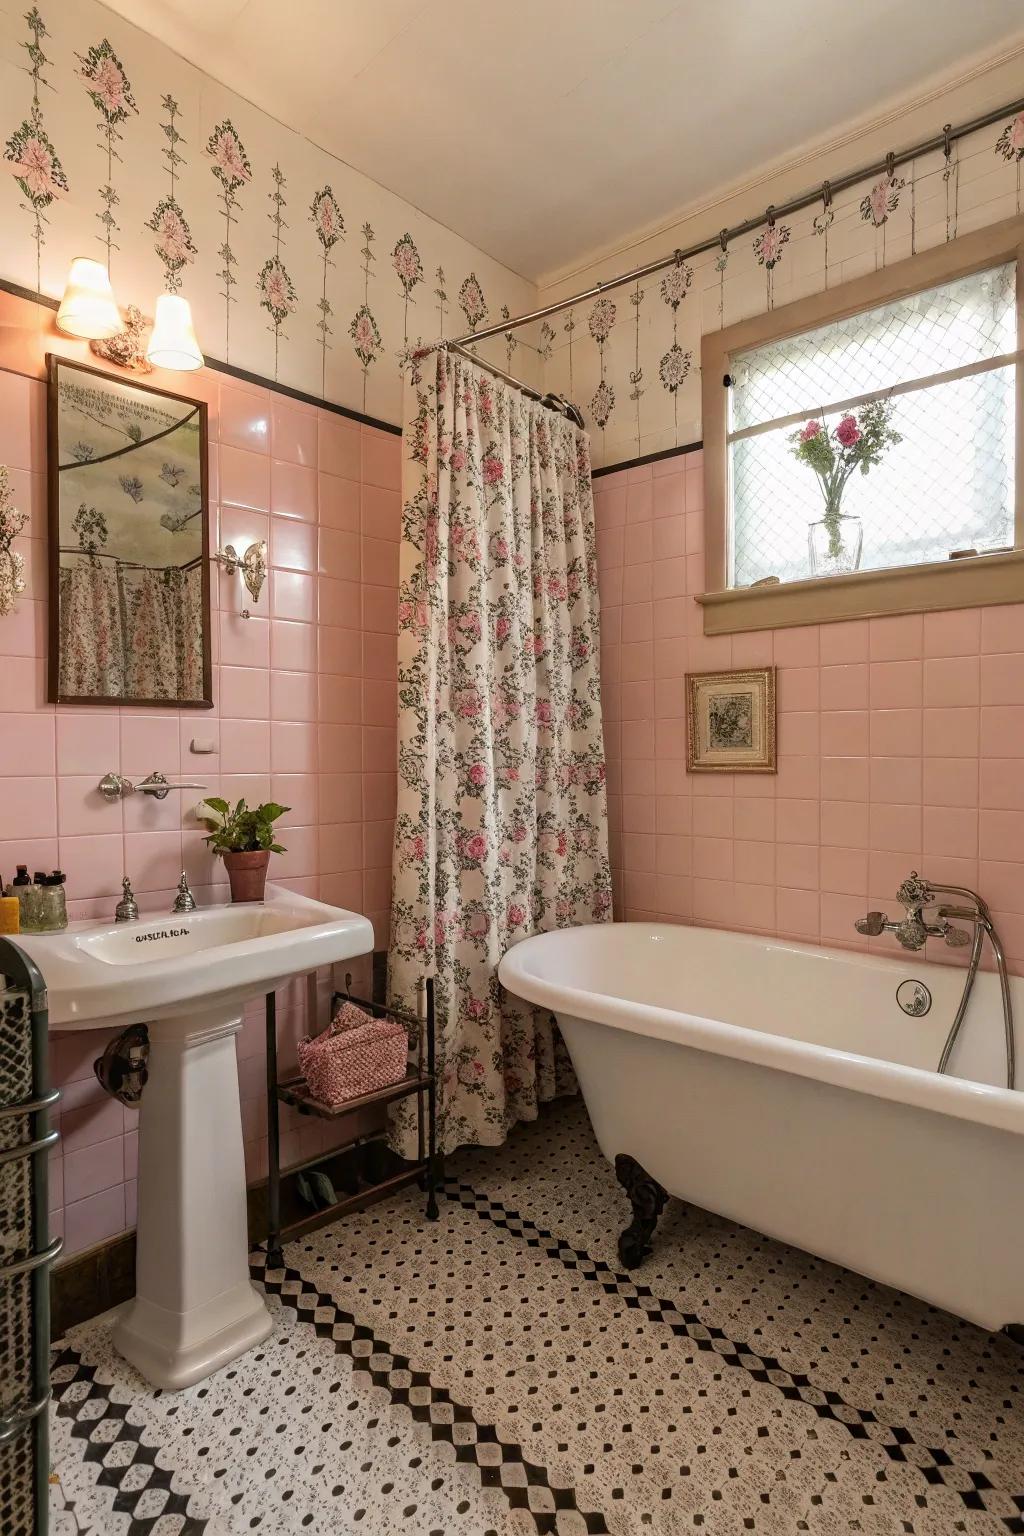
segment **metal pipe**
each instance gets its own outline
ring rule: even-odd
[[[946,1070],[951,1054],[962,1026],[980,961],[984,938],[983,919],[975,918],[974,939],[963,991],[959,1005],[944,1046],[937,1069],[939,1074],[943,1074]]]
[[[639,281],[673,265],[719,248],[724,250],[731,241],[760,229],[769,217],[775,221],[814,205],[825,198],[830,202],[836,194],[928,154],[938,151],[948,154],[950,147],[962,138],[1024,110],[1023,98],[954,127],[948,125],[939,133],[906,149],[820,185],[696,244],[594,285],[567,298],[457,338],[447,345],[463,349],[467,344],[479,342],[561,312],[607,291]]]

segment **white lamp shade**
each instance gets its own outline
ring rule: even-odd
[[[189,302],[177,294],[163,293],[156,300],[154,325],[146,351],[147,360],[155,366],[175,371],[190,371],[203,367],[204,359],[195,333]]]
[[[66,286],[56,319],[56,327],[65,334],[88,339],[106,339],[123,331],[123,323],[117,307],[107,269],[102,263],[93,259],[79,257],[72,261]]]

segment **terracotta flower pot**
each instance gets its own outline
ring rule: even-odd
[[[270,855],[270,850],[249,851],[224,853],[223,860],[229,877],[232,901],[238,903],[263,901]]]

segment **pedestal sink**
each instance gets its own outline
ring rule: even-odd
[[[245,1003],[292,977],[372,950],[372,927],[364,917],[268,885],[265,903],[215,907],[128,923],[82,922],[54,935],[19,935],[17,942],[37,962],[48,987],[50,1026],[61,1030],[147,1024],[150,1040],[149,1079],[141,1099],[136,1295],[115,1326],[117,1349],[155,1386],[178,1390],[208,1375],[266,1337],[272,1324],[264,1302],[248,1281],[245,1181],[235,1044]]]

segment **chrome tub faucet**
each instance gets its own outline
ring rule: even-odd
[[[972,946],[966,974],[964,991],[939,1061],[938,1072],[945,1072],[964,1019],[980,961],[984,938],[987,933],[993,951],[1000,983],[1005,1035],[1007,1087],[1015,1088],[1015,1045],[1010,990],[1003,947],[994,927],[987,905],[977,893],[963,887],[934,885],[914,871],[898,887],[897,898],[906,911],[903,918],[891,922],[884,912],[872,911],[854,922],[856,932],[873,938],[890,932],[905,949],[915,951],[922,949],[929,938],[940,938],[949,947]],[[955,925],[951,919],[972,924],[973,934]],[[959,898],[954,902],[943,901],[944,897]]]

